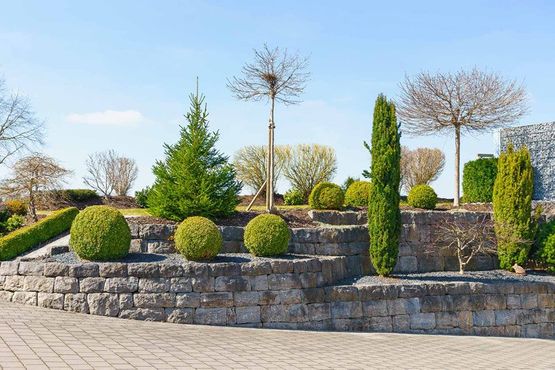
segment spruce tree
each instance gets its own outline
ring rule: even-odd
[[[494,186],[493,199],[494,222],[497,241],[498,257],[501,268],[510,270],[515,263],[522,265],[527,262],[529,252],[532,245],[534,230],[534,223],[532,215],[533,175],[530,154],[527,148],[523,147],[515,151],[513,145],[509,145],[506,151],[500,154],[498,161],[498,170]]]
[[[391,273],[396,264],[399,248],[399,238],[401,226],[401,218],[399,206],[400,160],[401,152],[399,127],[397,122],[394,104],[383,95],[379,95],[375,104],[372,133],[371,148],[372,161],[370,175],[372,183],[369,199],[368,214],[368,225],[370,240],[370,254],[374,268],[379,275],[386,276]]]
[[[180,221],[190,216],[202,216],[210,218],[226,217],[232,214],[239,202],[238,195],[242,184],[236,180],[234,170],[227,157],[217,150],[215,146],[219,138],[219,133],[209,131],[208,122],[208,115],[204,96],[197,93],[190,96],[191,109],[185,116],[188,125],[181,127],[180,138],[176,144],[172,145],[165,144],[165,160],[156,162],[152,169],[156,179],[148,197],[148,205],[152,213],[157,216],[173,220]]]

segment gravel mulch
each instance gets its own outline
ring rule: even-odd
[[[408,274],[398,274],[387,278],[376,276],[366,276],[350,280],[345,282],[356,286],[373,285],[400,285],[430,283],[452,283],[456,282],[479,283],[525,282],[548,282],[555,283],[555,275],[550,274],[538,271],[531,271],[524,276],[503,270],[491,270],[489,271],[469,271],[462,275],[457,272],[451,272],[447,271],[439,272],[420,273]]]
[[[299,260],[313,257],[308,256],[289,254],[277,257],[270,258],[262,257],[255,257],[246,253],[231,253],[229,254],[220,254],[213,260],[204,263],[212,264],[233,262],[234,263],[243,263],[255,261],[290,260]],[[136,263],[152,263],[175,264],[181,264],[188,261],[179,254],[163,254],[141,253],[130,253],[125,258],[113,262]],[[73,251],[54,255],[47,259],[46,262],[59,262],[69,264],[74,264],[88,262],[79,258]]]

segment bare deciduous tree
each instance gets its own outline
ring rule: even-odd
[[[246,146],[237,151],[234,157],[233,164],[235,168],[237,178],[247,186],[254,192],[258,191],[264,184],[266,177],[266,161],[268,148],[264,146],[256,146]],[[275,162],[274,185],[278,182],[280,178],[285,165],[287,164],[291,154],[291,148],[288,146],[275,146]]]
[[[412,187],[422,184],[429,184],[437,179],[443,170],[445,163],[445,156],[441,150],[433,148],[419,148],[412,150],[405,146],[403,146],[401,152],[401,185],[406,192],[408,193]]]
[[[302,193],[305,200],[306,201],[315,185],[321,182],[330,181],[334,174],[337,168],[337,163],[334,149],[330,147],[316,144],[301,144],[294,147],[292,151],[289,163],[285,166],[284,175],[290,182],[293,188],[298,190]]]
[[[489,215],[480,215],[477,219],[470,222],[462,217],[457,217],[460,215],[454,215],[453,219],[446,220],[440,223],[436,231],[436,235],[434,247],[446,248],[455,252],[459,262],[459,270],[460,274],[464,274],[466,267],[477,254],[493,254],[497,253],[495,235],[493,228],[493,223]],[[438,253],[435,249],[434,253]]]
[[[271,48],[266,45],[260,50],[255,50],[254,63],[247,63],[242,69],[242,78],[235,77],[228,81],[228,86],[237,99],[248,101],[255,101],[266,100],[270,102],[268,149],[266,184],[266,207],[268,212],[272,212],[274,207],[273,192],[275,179],[274,174],[275,169],[274,160],[274,133],[275,125],[274,114],[276,101],[287,105],[299,103],[299,98],[305,87],[310,74],[304,71],[308,64],[308,59],[295,54],[289,54],[287,49]]]
[[[107,151],[94,153],[89,156],[86,162],[87,174],[83,179],[85,184],[99,192],[106,198],[115,193],[120,196],[127,195],[137,177],[138,173],[136,162],[132,159],[120,156],[112,149]]]
[[[18,160],[13,167],[13,176],[3,181],[0,188],[2,195],[9,197],[27,197],[29,200],[29,213],[36,222],[38,219],[36,209],[37,200],[40,196],[42,202],[46,202],[45,197],[55,196],[55,190],[60,189],[65,182],[65,177],[72,173],[59,165],[57,161],[43,154],[36,153]]]
[[[17,94],[10,94],[6,89],[4,80],[0,78],[0,164],[4,163],[7,159],[18,152],[32,149],[34,145],[42,143],[43,131],[43,123],[37,119],[27,99]]]
[[[527,99],[525,89],[515,81],[508,81],[496,74],[482,71],[475,68],[468,71],[462,70],[455,73],[441,73],[431,74],[423,71],[412,78],[407,76],[401,86],[401,95],[398,107],[398,111],[404,131],[417,135],[432,135],[444,131],[454,131],[455,137],[455,183],[454,206],[459,206],[460,194],[460,137],[466,132],[479,132],[513,124],[527,112]]]

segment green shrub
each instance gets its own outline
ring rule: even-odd
[[[0,260],[7,260],[13,258],[37,245],[57,236],[70,228],[73,221],[79,212],[77,208],[71,207],[65,209],[59,210],[52,213],[48,216],[31,225],[23,227],[1,238],[0,239]]]
[[[499,264],[501,268],[510,270],[515,263],[522,265],[527,262],[532,243],[535,228],[532,216],[533,172],[529,151],[525,146],[516,151],[513,146],[509,145],[506,151],[499,156],[497,177],[494,185],[493,204],[495,233],[497,240]]]
[[[28,203],[23,200],[17,199],[13,199],[5,202],[4,203],[10,215],[16,215],[25,216],[27,213],[28,207]]]
[[[371,183],[368,181],[354,181],[348,188],[345,194],[345,205],[351,207],[366,207],[368,206]]]
[[[347,177],[341,186],[342,189],[345,193],[351,185],[355,182],[360,181],[359,179],[355,179],[355,178],[348,176],[350,177]]]
[[[148,208],[148,196],[151,189],[148,185],[147,187],[135,192],[135,201],[139,207],[144,208]]]
[[[464,202],[468,203],[483,202],[491,202],[493,197],[493,190],[497,172],[497,158],[481,158],[479,159],[467,162],[464,166],[462,187],[463,187]]]
[[[3,204],[1,205],[0,206],[0,223],[4,223],[10,217],[10,213],[7,207]]]
[[[284,201],[285,205],[301,205],[305,204],[305,200],[303,195],[302,192],[296,189],[289,189],[284,195]]]
[[[555,272],[555,220],[553,220],[541,226],[538,238],[537,246],[537,250],[535,258],[540,262],[546,265],[547,269],[552,272]]]
[[[121,259],[127,255],[129,250],[131,239],[130,229],[123,215],[116,209],[111,207],[98,205],[100,206],[90,206],[81,211],[74,221],[70,231],[70,246],[80,258],[95,261],[105,261]]]
[[[148,206],[153,215],[177,221],[181,221],[190,216],[202,216],[210,218],[227,217],[234,213],[236,207],[239,203],[239,194],[242,184],[236,180],[234,169],[224,154],[217,150],[216,145],[219,138],[218,132],[210,132],[208,124],[208,114],[203,96],[191,95],[191,109],[186,115],[187,125],[182,127],[179,141],[173,145],[165,145],[165,160],[156,162],[153,168],[153,172],[156,178],[154,185],[148,195]]]
[[[198,216],[194,216],[186,219],[179,225],[174,236],[176,249],[188,260],[197,261],[210,260],[217,256],[222,247],[223,239],[218,227],[210,220],[206,218]]]
[[[437,195],[433,189],[433,188],[428,185],[422,185],[417,185],[412,188],[409,193],[407,199],[408,204],[412,207],[426,209],[435,209],[437,202]]]
[[[344,195],[343,191],[340,186],[332,183],[326,182],[322,182],[315,186],[310,194],[309,198],[309,202],[310,208],[320,210],[339,210],[343,205],[344,199]]]
[[[24,217],[20,215],[14,214],[5,222],[5,228],[7,232],[12,232],[22,227],[25,223],[25,219]]]
[[[248,223],[245,229],[244,236],[244,244],[251,254],[258,256],[274,256],[283,254],[287,252],[291,234],[286,222],[279,216],[271,214],[263,214],[257,216]]]
[[[62,192],[62,196],[66,199],[72,202],[78,203],[83,202],[87,202],[92,200],[96,200],[100,199],[99,195],[93,190],[89,189],[63,189]]]
[[[372,182],[369,198],[368,215],[368,226],[370,241],[370,254],[372,263],[377,273],[382,276],[390,275],[396,264],[399,251],[399,240],[401,228],[401,217],[399,205],[400,199],[399,189],[400,181],[400,162],[401,154],[399,126],[397,122],[394,104],[383,95],[379,95],[376,101],[373,120],[371,147],[365,143],[366,148],[370,148],[372,160],[370,171]]]

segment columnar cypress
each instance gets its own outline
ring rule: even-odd
[[[497,242],[498,256],[501,268],[510,269],[516,263],[520,265],[526,263],[531,246],[534,231],[532,213],[533,175],[530,154],[527,148],[523,147],[516,151],[510,144],[506,151],[499,156],[497,177],[494,185],[493,198],[493,204],[495,227]]]
[[[401,218],[399,206],[400,160],[401,155],[399,126],[397,122],[394,104],[383,95],[379,95],[375,104],[372,133],[371,148],[372,161],[370,174],[372,183],[369,199],[368,216],[368,225],[370,240],[370,254],[374,268],[380,276],[386,276],[391,273],[396,264],[399,248],[399,238],[401,226]]]
[[[186,126],[182,127],[180,140],[174,145],[165,145],[166,161],[157,161],[152,170],[157,179],[148,195],[148,205],[154,215],[178,221],[190,216],[202,216],[210,218],[225,217],[235,212],[235,208],[239,202],[238,195],[242,184],[236,180],[234,168],[228,162],[228,157],[219,152],[215,147],[219,137],[218,132],[209,132],[208,121],[208,114],[203,96],[198,94],[191,94],[191,109],[185,116],[188,122]]]

